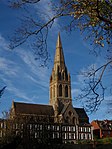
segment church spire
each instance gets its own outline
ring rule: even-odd
[[[56,50],[54,62],[55,68],[57,67],[55,66],[63,66],[61,67],[65,68],[65,64],[63,51],[62,46],[61,40],[60,33],[58,33],[58,37],[56,46]]]
[[[52,70],[52,73],[50,79],[50,105],[53,105],[55,112],[56,113],[60,113],[60,110],[61,112],[63,106],[69,103],[73,104],[72,103],[71,90],[71,83],[70,74],[68,72],[67,68],[65,64],[64,56],[62,46],[60,35],[60,32],[58,35],[56,47],[55,57],[54,62],[54,66]]]
[[[62,48],[61,38],[60,35],[60,31],[58,34],[57,45],[56,43],[56,48],[60,48],[58,47]]]

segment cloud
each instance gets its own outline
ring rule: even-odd
[[[49,77],[46,78],[47,80],[44,79],[40,80],[35,77],[28,74],[26,74],[26,78],[27,78],[31,81],[33,81],[31,82],[37,85],[43,90],[46,90],[44,89],[48,88],[48,80],[47,82],[48,78]]]
[[[6,42],[6,41],[0,33],[0,48],[4,48],[6,51],[8,48],[8,42]]]
[[[71,90],[72,94],[73,97],[77,97],[81,92],[81,90],[77,88],[75,88]]]
[[[50,19],[56,15],[53,9],[53,5],[52,7],[53,3],[54,2],[49,3],[48,0],[43,0],[41,1],[34,6],[35,7],[37,11],[37,15],[44,21],[46,22],[50,20]],[[58,23],[58,18],[54,20],[53,24],[52,29],[55,28],[59,28],[60,26]]]
[[[7,85],[7,90],[8,96],[12,99],[13,96],[19,100],[24,100],[30,102],[36,102],[33,100],[37,100],[39,97],[39,93],[40,95],[42,91],[47,92],[49,84],[47,80],[49,80],[49,71],[47,68],[43,68],[39,67],[39,62],[34,60],[34,59],[33,55],[31,51],[26,49],[18,48],[12,52],[6,48],[8,47],[3,45],[7,45],[7,41],[0,35],[0,39],[4,42],[1,44],[0,45],[0,76],[3,85]]]
[[[88,73],[91,72],[91,73],[98,69],[99,68],[104,65],[105,61],[103,60],[105,59],[99,58],[98,57],[94,63],[87,66],[88,67],[82,67],[84,68],[80,69],[80,72],[77,76],[78,83],[82,86],[84,82],[84,80],[88,78]],[[99,77],[100,73],[101,75],[101,70],[103,69],[100,70],[96,72],[96,77]]]
[[[11,76],[17,76],[18,71],[18,67],[16,66],[15,62],[12,61],[8,59],[1,57],[0,58],[0,70],[3,74],[4,72],[4,75]],[[16,69],[13,68],[17,67],[16,68]]]
[[[39,84],[45,87],[48,87],[48,81],[45,81],[49,79],[49,69],[45,67],[43,68],[44,67],[39,67],[39,61],[37,61],[35,60],[33,55],[31,51],[27,50],[20,49],[22,50],[18,50],[17,52],[22,61],[24,62],[28,70],[29,74],[26,75],[26,77],[30,79],[34,82]]]
[[[32,103],[36,102],[39,97],[40,96],[34,95],[30,95],[30,92],[29,94],[23,90],[16,88],[14,87],[16,86],[12,86],[12,88],[10,87],[9,91],[13,93],[12,94],[16,95],[15,96],[15,99],[13,100],[17,101],[21,102],[21,101],[25,102],[29,102]]]
[[[32,100],[33,102],[33,98],[30,99],[28,96],[28,94],[23,91],[22,91],[21,87],[19,90],[19,86],[15,86],[15,85],[12,79],[4,78],[2,76],[2,81],[7,85],[6,92],[7,93],[9,93],[11,97],[11,101],[13,97],[16,97],[21,99],[19,100],[23,99],[31,102]]]
[[[103,120],[107,119],[111,120],[112,118],[112,113],[111,115],[112,111],[112,108],[108,105],[110,104],[106,104],[112,99],[112,96],[105,96],[105,100],[103,101],[102,102],[99,108],[96,112],[94,112],[89,115],[90,117],[90,121],[95,120]]]
[[[12,85],[11,87],[11,84],[9,89],[8,87],[8,91],[13,92],[11,93],[17,95],[15,96],[21,99],[19,100],[24,99],[31,102],[33,101],[33,99],[28,97],[28,96],[24,91],[17,89],[19,88],[14,88],[16,87]]]

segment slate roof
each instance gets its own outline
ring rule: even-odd
[[[24,103],[14,102],[14,108],[16,113],[19,114],[17,113],[22,114],[33,114],[42,115],[46,115],[53,116],[54,115],[54,111],[52,106],[48,105],[34,104],[28,103]]]
[[[88,119],[88,117],[84,109],[85,108],[74,108],[79,117],[79,118],[84,119]]]

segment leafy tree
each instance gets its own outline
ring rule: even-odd
[[[106,57],[105,63],[101,67],[97,68],[93,66],[83,73],[85,80],[85,87],[81,90],[83,91],[79,98],[83,98],[86,97],[87,101],[86,108],[90,110],[91,112],[98,109],[99,106],[104,98],[105,92],[105,88],[103,84],[103,79],[104,73],[108,73],[108,68],[110,68],[112,63],[112,51],[111,47],[112,43],[112,0],[71,0],[45,1],[45,4],[50,6],[48,7],[52,9],[52,14],[48,14],[43,10],[40,14],[39,10],[37,13],[35,10],[35,5],[37,6],[42,2],[39,0],[10,0],[10,6],[16,9],[20,9],[24,11],[26,16],[22,20],[22,26],[16,30],[16,31],[10,42],[10,48],[14,49],[14,48],[19,46],[25,43],[30,41],[32,49],[33,49],[37,59],[41,59],[45,64],[49,57],[49,53],[47,47],[47,41],[48,33],[51,28],[54,24],[56,19],[61,25],[61,29],[65,29],[66,31],[71,32],[78,28],[79,28],[81,32],[84,36],[84,40],[89,40],[89,42],[95,47],[90,50],[97,55],[99,55],[99,52],[103,52]],[[63,23],[63,18],[67,18],[66,23]],[[37,14],[33,15],[35,11],[36,13]]]
[[[18,46],[23,43],[29,38],[35,35],[37,35],[38,38],[38,35],[41,41],[42,36],[39,36],[39,35],[43,33],[45,28],[46,32],[45,33],[51,28],[53,24],[55,19],[60,19],[63,17],[69,17],[68,24],[63,25],[65,26],[68,31],[70,31],[78,26],[82,32],[87,31],[86,38],[90,38],[92,37],[94,44],[97,45],[99,44],[100,46],[104,47],[104,43],[107,42],[107,44],[111,44],[112,42],[111,36],[112,24],[112,1],[110,0],[58,0],[58,2],[52,2],[48,1],[49,3],[48,2],[49,7],[52,7],[52,11],[55,13],[51,16],[53,17],[48,16],[43,12],[41,13],[42,17],[47,17],[46,21],[38,20],[38,18],[33,18],[33,16],[29,17],[25,17],[23,20],[24,24],[29,23],[29,25],[33,24],[32,25],[31,27],[29,26],[22,26],[19,36],[13,36],[16,38],[12,39],[12,43],[13,41],[11,48]],[[11,2],[11,7],[16,8],[21,8],[21,9],[26,6],[30,5],[30,6],[40,2],[40,0],[16,0]],[[44,36],[48,34],[43,34]],[[17,32],[20,31],[20,30],[17,30]],[[23,39],[22,37],[23,34]]]

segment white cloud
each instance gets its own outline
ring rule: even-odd
[[[7,50],[8,48],[8,44],[1,34],[0,35],[0,48],[3,48]]]
[[[48,81],[45,81],[49,79],[49,69],[45,67],[43,68],[44,67],[39,67],[39,65],[38,61],[34,60],[34,57],[31,51],[25,50],[27,51],[20,49],[22,50],[18,50],[18,54],[21,58],[29,69],[29,73],[33,74],[31,75],[27,75],[28,79],[29,78],[34,82],[46,87],[48,87]]]
[[[15,50],[11,52],[10,50],[7,50],[7,41],[1,36],[0,35],[0,40],[4,42],[0,43],[0,79],[2,80],[2,84],[7,86],[6,96],[7,94],[9,99],[9,96],[11,101],[13,97],[20,101],[20,100],[23,101],[24,100],[28,102],[34,102],[39,98],[40,94],[38,90],[40,89],[41,92],[46,92],[48,91],[49,83],[49,71],[47,68],[43,68],[39,67],[39,65],[38,61],[34,60],[34,58],[32,52],[26,49],[22,49],[18,48]]]
[[[22,99],[32,102],[34,100],[31,98],[29,98],[25,92],[19,89],[14,87],[13,85],[12,88],[10,84],[10,88],[7,90],[13,93],[11,94],[15,94],[19,99],[20,97],[20,101]]]
[[[33,82],[31,83],[34,83],[40,87],[41,89],[45,90],[45,88],[48,88],[48,81],[43,79],[44,80],[40,80],[35,77],[28,74],[26,74],[26,78],[27,78],[31,81]]]
[[[17,67],[16,63],[8,59],[1,57],[0,58],[0,72],[4,73],[4,75],[11,76],[17,76],[18,71],[18,67]],[[15,68],[16,68],[16,69],[15,70]]]
[[[51,18],[55,16],[55,13],[52,7],[53,4],[51,3],[53,2],[49,3],[48,0],[44,0],[40,1],[37,5],[35,5],[36,10],[37,8],[37,15],[39,15],[39,16],[42,20],[46,22],[51,19]],[[53,24],[52,29],[55,28],[59,28],[60,26],[58,23],[58,18],[54,20]]]
[[[48,69],[46,68],[39,67],[39,61],[34,60],[34,56],[32,52],[29,50],[19,48],[12,52],[10,51],[7,53],[2,53],[2,57],[0,57],[0,69],[3,71],[4,68],[4,72],[7,73],[12,71],[13,74],[15,72],[16,75],[17,71],[21,71],[18,69],[24,70],[25,70],[25,69],[21,67],[23,65],[24,68],[24,65],[26,65],[26,67],[29,67],[29,71],[33,73],[35,75],[41,80],[46,80],[48,77]],[[6,45],[7,43],[7,42],[0,34],[0,40],[1,38],[3,42],[4,43],[0,45]],[[0,52],[4,52],[5,47],[3,46],[2,50],[1,48],[0,51]],[[19,59],[19,62],[16,60]],[[14,68],[16,69],[13,69]]]
[[[7,89],[7,93],[8,91],[11,95],[12,94],[11,100],[13,96],[15,96],[19,98],[20,96],[20,99],[24,99],[28,101],[32,101],[34,99],[29,99],[28,95],[23,91],[20,89],[18,89],[19,85],[18,87],[13,84],[14,83],[11,79],[5,78],[2,77],[2,79],[7,86],[6,91]]]
[[[75,88],[71,90],[72,94],[73,97],[77,97],[81,92],[81,90],[77,88],[78,89]]]
[[[93,113],[89,115],[90,119],[90,121],[98,119],[96,120],[103,120],[107,119],[111,120],[112,118],[112,113],[111,115],[112,111],[112,108],[108,105],[107,104],[110,100],[111,102],[112,96],[105,96],[105,100],[103,101],[102,102],[99,108],[96,112],[93,112]]]
[[[80,74],[76,76],[78,77],[77,78],[78,82],[76,83],[78,83],[82,86],[84,82],[84,80],[88,78],[88,73],[91,72],[91,73],[98,69],[100,67],[104,64],[104,61],[102,59],[98,58],[97,60],[96,58],[96,62],[92,64],[88,65],[90,66],[84,67],[80,70]],[[102,69],[96,72],[96,77],[99,77],[100,74]]]

